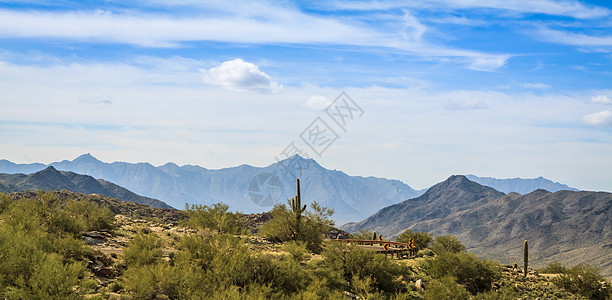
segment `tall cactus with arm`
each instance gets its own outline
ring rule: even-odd
[[[300,186],[299,179],[297,179],[297,193],[296,197],[292,198],[291,201],[291,205],[292,211],[295,215],[296,219],[295,232],[295,240],[299,240],[301,236],[301,220],[302,214],[305,210],[306,209],[306,205],[301,206],[301,201]]]
[[[528,271],[528,242],[526,239],[524,242],[524,277],[527,277]]]

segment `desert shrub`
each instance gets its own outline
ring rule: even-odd
[[[544,268],[537,270],[541,273],[548,274],[561,274],[565,273],[569,270],[559,262],[553,262],[549,264]]]
[[[236,213],[228,212],[229,205],[221,203],[216,203],[211,206],[203,205],[198,205],[194,204],[190,208],[186,203],[185,208],[188,218],[188,225],[193,228],[204,228],[214,230],[220,233],[239,234],[245,232],[245,227],[241,220]]]
[[[452,276],[456,278],[457,283],[461,284],[469,291],[473,294],[483,291],[489,291],[492,282],[500,278],[499,266],[495,262],[481,259],[472,254],[462,253],[443,252],[432,259],[428,259],[425,264],[431,276],[435,278],[441,278],[445,276]]]
[[[401,234],[396,238],[396,242],[408,243],[410,239],[413,239],[414,245],[418,250],[428,248],[433,239],[433,237],[430,233],[426,232],[416,232],[408,228]]]
[[[355,276],[361,280],[371,277],[373,286],[379,291],[391,293],[403,290],[403,286],[396,279],[401,275],[408,276],[410,273],[406,267],[392,262],[384,256],[377,255],[373,252],[364,250],[357,246],[350,246],[343,244],[334,243],[322,252],[323,259],[322,266],[330,271],[327,273],[330,284],[340,289],[344,288],[347,289],[352,287]]]
[[[352,239],[359,240],[371,240],[373,237],[374,232],[368,229],[359,229],[358,232],[357,232],[350,234],[350,238]]]
[[[174,268],[163,262],[146,265],[140,265],[128,268],[123,277],[123,283],[125,290],[129,292],[135,299],[154,299],[163,295],[173,299],[180,299],[180,292],[183,279],[179,269]]]
[[[435,254],[432,250],[428,249],[423,249],[425,250],[419,250],[417,254],[418,257],[430,256],[434,256]]]
[[[558,286],[563,288],[572,293],[578,294],[591,299],[610,299],[612,296],[612,292],[609,284],[605,285],[605,279],[600,274],[597,268],[589,265],[577,265],[567,270],[562,274],[552,280]]]
[[[465,251],[465,247],[455,236],[449,235],[444,236],[436,236],[431,247],[432,250],[437,254],[441,254],[447,252],[456,253],[460,253]]]
[[[109,284],[108,285],[108,290],[115,293],[120,291],[124,289],[123,283],[119,281],[116,281]]]
[[[318,299],[342,299],[346,297],[341,291],[330,289],[326,278],[314,278],[310,285],[308,285],[306,289],[299,292],[291,297],[293,299],[303,300]]]
[[[464,287],[456,283],[456,278],[452,276],[443,276],[443,277],[430,281],[425,290],[424,295],[424,299],[431,300],[442,300],[447,299],[451,300],[460,299],[470,299],[470,294]]]
[[[9,195],[4,193],[0,193],[0,214],[9,206],[12,201],[10,196]]]
[[[326,234],[333,225],[333,221],[329,219],[334,211],[320,205],[316,201],[308,206],[308,209],[301,220],[302,224],[299,226],[300,230],[299,235],[296,231],[296,218],[294,213],[290,211],[287,205],[283,204],[279,204],[275,205],[271,212],[272,219],[262,226],[262,234],[272,240],[279,242],[284,242],[294,240],[306,243],[306,247],[311,251],[317,253],[321,251],[321,246]]]
[[[162,240],[154,234],[138,234],[130,241],[128,247],[124,250],[123,255],[128,267],[148,265],[156,262],[162,256],[162,252],[161,248],[162,244]]]
[[[301,241],[290,241],[284,244],[283,243],[282,249],[285,251],[289,252],[290,256],[296,261],[298,262],[302,262],[309,255],[308,250],[305,243]]]
[[[110,231],[116,227],[114,215],[107,206],[101,206],[93,202],[82,200],[77,200],[71,199],[65,204],[64,209],[67,213],[81,222],[86,230]]]
[[[506,285],[496,290],[490,290],[486,292],[479,293],[471,298],[477,300],[512,300],[520,298],[515,291],[513,286]],[[543,297],[543,299],[547,299],[547,297]]]
[[[79,282],[79,278],[84,271],[84,267],[80,264],[75,262],[69,263],[63,263],[63,259],[57,254],[50,253],[44,255],[43,259],[36,265],[29,276],[20,277],[17,281],[15,285],[8,287],[3,295],[8,299],[78,299],[80,298],[73,288]]]
[[[313,278],[312,274],[301,264],[296,260],[284,257],[276,257],[269,255],[259,255],[254,257],[251,263],[251,267],[253,271],[252,281],[258,284],[267,285],[273,289],[276,293],[282,294],[287,296],[292,295],[302,290],[306,289],[308,285],[312,282]]]
[[[248,267],[251,260],[251,252],[241,239],[227,235],[215,235],[195,234],[183,237],[178,247],[180,251],[177,254],[177,261],[189,264],[193,264],[196,268],[204,272],[211,282],[217,285],[236,285],[243,286],[253,274]]]

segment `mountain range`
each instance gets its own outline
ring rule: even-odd
[[[302,197],[306,203],[316,200],[323,205],[335,210],[334,218],[338,224],[363,219],[382,208],[423,194],[426,190],[416,190],[401,181],[372,177],[350,176],[340,171],[325,169],[313,159],[306,159],[297,155],[264,167],[253,167],[245,164],[235,167],[214,170],[194,165],[179,166],[173,163],[168,163],[157,167],[147,163],[103,162],[88,154],[84,154],[71,161],[65,160],[47,165],[39,163],[27,164],[16,164],[6,160],[0,160],[0,173],[33,173],[52,165],[58,170],[83,174],[102,179],[126,188],[137,194],[160,200],[176,208],[182,209],[185,204],[210,204],[220,202],[228,203],[231,210],[252,213],[267,211],[276,203],[283,202],[295,195],[295,178],[300,177],[302,186]],[[523,192],[539,188],[545,188],[553,191],[572,188],[542,178],[530,179],[506,179],[482,178],[471,175],[476,181],[485,179],[487,184],[499,189]]]
[[[527,194],[539,189],[543,189],[552,192],[556,192],[562,190],[578,191],[578,189],[572,188],[564,184],[552,181],[540,176],[541,177],[530,179],[515,178],[507,179],[500,179],[488,177],[480,177],[469,174],[471,175],[464,175],[470,180],[485,186],[488,186],[504,193],[509,193],[513,192],[521,194]]]
[[[0,160],[0,172],[11,173],[33,172],[51,165],[59,170],[84,174],[109,181],[124,187],[140,195],[161,200],[176,208],[182,209],[185,204],[208,204],[223,202],[229,205],[231,210],[249,213],[268,211],[276,203],[283,202],[296,195],[295,178],[301,178],[301,197],[307,203],[316,200],[321,204],[335,210],[334,219],[339,223],[363,219],[379,209],[407,198],[415,197],[425,192],[415,190],[400,181],[371,177],[350,176],[340,171],[325,169],[312,159],[306,159],[297,155],[265,167],[255,167],[247,165],[214,170],[192,165],[179,166],[171,163],[156,167],[148,163],[130,163],[120,162],[106,163],[98,160],[89,154],[84,154],[71,161],[66,160],[49,164],[15,164],[6,160]]]
[[[42,170],[28,175],[22,174],[0,174],[0,192],[4,193],[43,190],[51,190],[55,191],[66,190],[77,193],[90,194],[97,194],[118,199],[122,201],[133,202],[141,204],[145,204],[157,208],[173,208],[162,201],[146,197],[140,196],[128,190],[110,182],[100,179],[96,179],[90,176],[77,174],[73,172],[63,172],[56,170],[52,165]]]
[[[598,266],[604,276],[612,276],[612,193],[562,190],[553,193],[542,189],[523,195],[513,192],[506,194],[489,187],[478,184],[461,175],[455,175],[442,182],[435,185],[422,195],[384,208],[363,221],[345,224],[341,229],[352,232],[362,229],[373,230],[389,238],[393,238],[408,228],[421,232],[429,232],[435,235],[451,234],[457,236],[466,246],[468,251],[485,257],[507,262],[522,260],[522,247],[524,239],[529,241],[530,259],[537,268],[553,261],[563,262],[567,265],[586,263]]]

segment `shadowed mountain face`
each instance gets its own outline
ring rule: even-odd
[[[177,208],[183,208],[185,204],[208,204],[223,202],[230,205],[230,209],[247,213],[269,211],[274,203],[284,203],[295,194],[295,179],[299,176],[302,186],[302,197],[306,204],[316,201],[335,210],[334,219],[340,223],[362,219],[381,208],[398,202],[404,199],[418,196],[422,193],[397,180],[390,180],[382,178],[351,176],[339,171],[325,169],[312,159],[305,159],[297,155],[263,168],[244,165],[236,167],[213,170],[191,165],[181,166],[171,163],[156,167],[146,163],[133,164],[121,162],[105,163],[98,160],[89,154],[85,154],[72,161],[63,161],[50,164],[59,170],[65,170],[100,178],[125,187],[136,193],[161,200]],[[10,170],[17,170],[19,165],[12,164]]]
[[[43,170],[29,175],[21,174],[0,174],[0,192],[4,193],[42,190],[53,190],[55,191],[66,190],[77,193],[92,194],[96,194],[116,198],[122,201],[134,202],[141,204],[146,204],[152,207],[159,208],[173,208],[162,201],[154,199],[140,196],[124,188],[104,180],[99,179],[97,180],[90,176],[77,174],[72,172],[61,172],[50,166]]]
[[[456,236],[465,244],[469,251],[490,258],[509,263],[522,260],[522,243],[526,238],[530,243],[530,259],[536,267],[541,266],[556,260],[571,265],[579,263],[588,263],[598,266],[606,276],[612,275],[612,194],[603,192],[569,191],[560,191],[553,193],[540,189],[525,195],[514,193],[506,195],[489,187],[485,187],[470,181],[464,176],[452,176],[447,180],[434,186],[421,196],[384,208],[362,222],[345,224],[341,229],[351,232],[366,228],[390,237],[396,236],[408,227],[416,231],[425,231],[437,235],[451,234]]]

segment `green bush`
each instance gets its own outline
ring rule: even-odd
[[[552,262],[544,268],[537,270],[541,273],[548,274],[562,274],[567,272],[569,268],[567,268],[560,263],[558,262]]]
[[[432,250],[428,249],[426,249],[418,251],[417,256],[419,257],[430,256],[430,257],[435,255],[435,254]]]
[[[216,203],[211,206],[203,205],[198,205],[194,204],[190,208],[186,203],[185,208],[188,218],[188,225],[193,228],[199,228],[215,230],[220,233],[237,234],[245,233],[245,227],[238,215],[232,212],[228,212],[228,205],[221,203]]]
[[[301,262],[306,259],[309,254],[305,243],[301,241],[290,241],[286,243],[284,243],[282,248],[283,250],[289,252],[290,256],[297,262]]]
[[[0,214],[9,206],[12,201],[11,197],[7,194],[4,193],[0,193]]]
[[[93,202],[82,200],[77,200],[71,199],[64,205],[64,210],[73,217],[79,220],[84,226],[85,230],[110,231],[116,228],[114,215],[107,206],[101,206]]]
[[[456,253],[460,253],[465,251],[465,247],[455,236],[449,235],[444,236],[436,236],[432,245],[431,248],[436,254],[441,254],[447,252]]]
[[[443,277],[430,281],[425,290],[424,295],[424,299],[429,300],[444,300],[446,299],[451,300],[468,299],[470,298],[470,294],[464,287],[456,283],[456,278],[452,276],[443,276]]]
[[[350,246],[345,244],[333,243],[322,252],[323,259],[322,266],[330,271],[327,273],[329,283],[337,288],[348,289],[352,287],[355,276],[361,280],[371,277],[372,283],[375,288],[380,291],[390,293],[402,291],[405,287],[397,280],[400,275],[408,276],[410,272],[405,266],[394,263],[382,255],[378,255],[373,252],[364,250],[357,246]]]
[[[572,293],[578,294],[591,299],[608,299],[612,298],[612,291],[609,284],[605,285],[605,279],[600,274],[597,268],[589,265],[577,265],[567,270],[559,276],[553,279],[553,282],[558,286],[563,288]]]
[[[435,278],[441,278],[445,276],[452,276],[456,278],[457,283],[461,284],[469,291],[473,294],[484,291],[488,291],[491,287],[492,282],[500,278],[499,266],[495,262],[481,259],[472,254],[462,253],[443,252],[432,259],[428,259],[425,264],[431,276]]]
[[[413,239],[414,245],[418,250],[428,248],[434,237],[430,233],[424,232],[415,232],[411,229],[406,229],[403,233],[399,235],[396,239],[397,242],[408,243],[410,239]]]
[[[328,232],[334,222],[329,219],[334,211],[320,205],[314,201],[309,207],[301,221],[300,234],[295,233],[296,223],[295,214],[289,210],[288,206],[284,204],[279,204],[275,205],[271,212],[272,219],[262,226],[262,234],[272,240],[279,242],[284,242],[294,240],[305,242],[308,250],[317,253],[321,252],[321,246],[327,232]]]
[[[162,254],[161,245],[162,247],[162,240],[154,234],[138,234],[130,241],[128,247],[124,250],[123,255],[128,267],[135,266],[140,266],[152,264],[161,258]]]
[[[350,234],[350,238],[352,239],[359,240],[371,240],[373,236],[374,232],[369,230],[370,229],[359,229],[359,231],[354,233]]]

